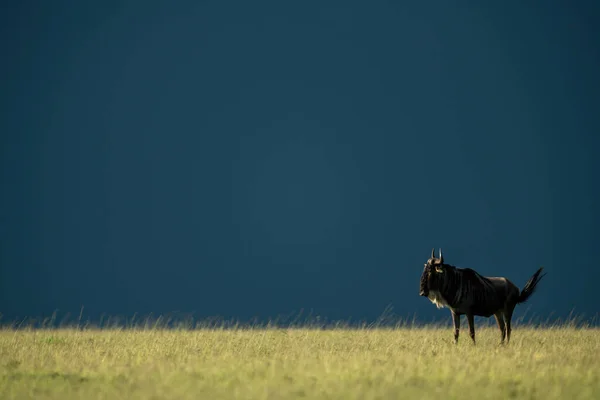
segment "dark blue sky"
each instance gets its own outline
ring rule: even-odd
[[[345,2],[108,1],[97,3],[58,0],[51,2],[14,2],[1,5],[2,87],[0,94],[1,169],[0,184],[0,312],[6,318],[49,315],[56,309],[77,313],[83,304],[88,315],[181,312],[246,319],[308,310],[331,319],[375,318],[390,304],[398,315],[450,318],[418,294],[419,275],[432,247],[443,247],[447,262],[494,276],[506,276],[521,287],[540,265],[549,272],[533,298],[515,312],[565,316],[570,312],[597,314],[599,207],[600,55],[597,2],[493,2]]]

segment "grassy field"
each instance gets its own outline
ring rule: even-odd
[[[452,344],[452,333],[449,328],[353,329],[243,329],[223,330],[213,329],[187,330],[83,330],[69,329],[47,330],[0,330],[0,399],[6,399],[293,399],[429,399],[496,399],[517,398],[540,399],[600,399],[600,330],[568,328],[537,329],[518,327],[513,332],[513,339],[508,346],[498,347],[499,333],[494,329],[487,327],[477,330],[477,346],[473,346],[465,329],[457,346]]]

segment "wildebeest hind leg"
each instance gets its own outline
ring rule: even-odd
[[[512,308],[508,308],[504,313],[504,321],[506,328],[506,335],[507,343],[511,342],[510,341],[511,333],[511,322],[513,311],[514,311],[514,307]]]
[[[505,325],[503,318],[503,314],[501,310],[494,315],[497,322],[498,328],[500,329],[501,333],[501,344],[504,344],[506,334]]]

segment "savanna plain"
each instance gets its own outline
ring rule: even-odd
[[[600,329],[563,326],[540,328],[523,326],[514,328],[510,345],[499,346],[500,335],[496,328],[488,326],[477,329],[477,345],[473,345],[466,329],[462,329],[458,345],[454,345],[451,328],[426,327],[317,329],[300,327],[288,328],[114,329],[0,329],[0,399],[345,399],[497,399],[516,398],[539,399],[600,399]]]

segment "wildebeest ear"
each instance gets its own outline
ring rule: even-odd
[[[442,267],[438,265],[436,265],[435,270],[438,273],[443,273],[444,271]]]

